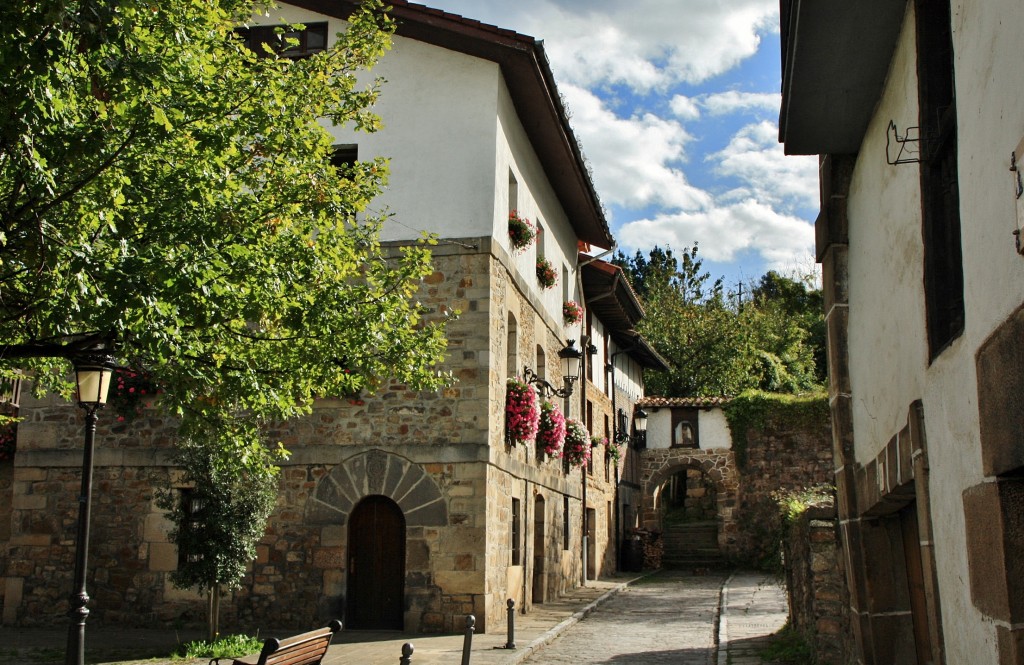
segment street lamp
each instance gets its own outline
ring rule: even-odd
[[[530,367],[524,367],[524,376],[527,383],[539,385],[545,394],[552,394],[567,399],[573,394],[574,384],[579,378],[582,355],[582,350],[575,348],[575,340],[568,340],[566,346],[557,353],[562,362],[564,387],[559,389],[538,375]]]
[[[74,582],[68,615],[71,620],[69,625],[65,664],[70,665],[84,665],[84,645],[85,625],[89,612],[87,605],[89,600],[86,590],[85,577],[88,555],[94,442],[98,417],[97,411],[105,405],[114,365],[112,356],[102,351],[84,353],[72,357],[76,378],[78,404],[85,412],[85,443],[84,448],[76,546]]]
[[[638,408],[634,415],[634,427],[638,440],[638,444],[646,442],[646,434],[648,419],[648,413],[641,408]]]

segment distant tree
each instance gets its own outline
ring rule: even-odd
[[[223,591],[238,588],[249,564],[255,557],[256,545],[264,534],[267,521],[275,505],[279,470],[275,463],[283,454],[282,450],[273,451],[265,445],[258,430],[232,421],[217,429],[216,436],[200,430],[190,431],[177,448],[175,460],[185,474],[179,481],[191,486],[184,498],[178,489],[167,487],[158,492],[157,502],[173,525],[169,537],[180,553],[178,568],[169,576],[175,587],[182,589],[197,588],[208,595],[207,638],[212,641],[218,637],[220,600]]]
[[[752,290],[753,301],[759,309],[777,312],[779,316],[792,320],[796,323],[796,327],[805,333],[802,344],[809,349],[813,370],[814,381],[819,384],[823,384],[827,374],[827,346],[823,295],[821,290],[811,286],[812,282],[811,278],[797,279],[784,276],[774,271],[768,271]]]
[[[644,379],[649,393],[670,396],[705,396],[734,395],[751,388],[780,392],[796,393],[814,389],[821,380],[817,372],[815,347],[808,342],[821,319],[820,296],[808,291],[803,284],[774,273],[767,274],[753,291],[752,299],[743,305],[723,288],[723,279],[712,280],[698,255],[698,246],[694,244],[676,259],[672,250],[655,247],[646,257],[640,252],[630,259],[619,253],[612,262],[622,267],[643,302],[646,314],[639,327],[641,332],[672,365],[670,372],[647,372]]]
[[[626,257],[622,252],[618,252],[613,256],[612,263],[622,268],[636,292],[644,299],[650,299],[652,294],[664,292],[668,289],[675,291],[683,301],[689,303],[698,302],[721,293],[723,289],[723,282],[721,278],[710,282],[710,273],[703,270],[703,259],[698,257],[698,242],[691,247],[682,251],[680,259],[677,260],[671,248],[664,249],[656,245],[646,258],[639,249],[633,257]]]

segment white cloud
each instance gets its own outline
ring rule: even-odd
[[[624,224],[618,234],[622,246],[645,251],[657,244],[679,248],[688,247],[695,241],[699,242],[701,255],[708,260],[725,263],[735,261],[739,253],[746,250],[759,254],[768,269],[789,270],[794,266],[804,265],[813,250],[814,236],[813,226],[804,220],[780,213],[760,202],[750,199],[694,213],[685,212],[665,213]]]
[[[661,89],[678,82],[697,83],[729,70],[756,52],[760,43],[760,33],[777,28],[778,0],[637,0],[627,3],[616,0],[522,0],[513,3],[502,0],[433,0],[432,5],[542,39],[559,81],[585,86],[622,84],[638,91]]]
[[[696,120],[700,118],[701,113],[700,108],[694,99],[683,95],[674,95],[669,102],[669,106],[671,110],[676,116],[682,120]]]
[[[778,114],[781,104],[781,93],[747,93],[735,91],[726,91],[721,93],[715,93],[707,96],[701,100],[701,105],[713,115],[721,115],[733,113],[738,111],[761,110],[768,111]]]
[[[750,196],[762,202],[791,212],[799,208],[813,208],[818,204],[817,167],[817,158],[813,156],[785,156],[783,147],[778,141],[778,129],[774,123],[765,121],[742,128],[723,150],[708,155],[705,159],[716,164],[714,173],[727,177],[735,177],[743,184],[741,188],[730,193],[727,198]]]
[[[686,160],[685,146],[692,138],[678,122],[647,114],[626,118],[617,117],[594,93],[574,86],[562,86],[571,113],[574,132],[581,141],[588,160],[593,166],[596,188],[605,203],[636,209],[652,205],[685,210],[703,209],[712,202],[708,193],[691,185],[678,165]]]

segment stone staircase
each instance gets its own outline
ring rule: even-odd
[[[728,563],[719,550],[717,533],[719,524],[714,520],[705,521],[687,522],[665,525],[663,533],[663,544],[662,567],[670,569],[701,569],[726,567]]]

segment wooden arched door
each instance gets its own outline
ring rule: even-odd
[[[396,502],[384,496],[371,496],[361,500],[349,516],[348,537],[349,553],[346,628],[357,629],[403,630],[405,559],[405,518]]]

